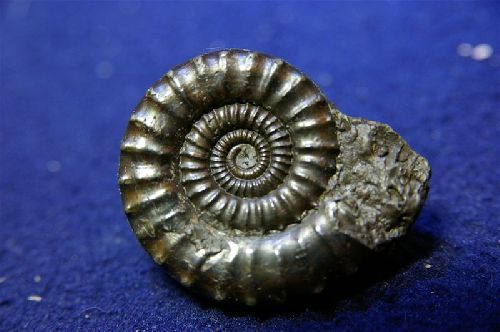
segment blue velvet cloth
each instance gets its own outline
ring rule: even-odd
[[[250,3],[64,2],[0,2],[0,330],[199,330],[371,330],[496,330],[500,329],[499,238],[500,26],[500,4],[496,2],[383,3],[269,2]],[[414,149],[429,159],[433,172],[429,198],[409,236],[385,255],[377,256],[358,274],[321,296],[304,303],[251,310],[234,306],[216,305],[181,288],[154,263],[138,243],[123,213],[117,186],[119,144],[131,112],[149,86],[173,66],[199,54],[222,47],[248,48],[281,57],[308,74],[344,113],[389,123]],[[461,43],[487,44],[491,47],[473,48],[473,56],[460,56],[456,50]],[[463,45],[459,50],[465,55],[471,50]]]

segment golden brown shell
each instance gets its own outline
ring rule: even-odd
[[[151,87],[133,113],[121,146],[119,181],[125,210],[136,235],[157,263],[164,265],[172,275],[185,285],[190,286],[219,300],[230,298],[253,304],[260,299],[282,301],[290,294],[320,292],[333,274],[349,272],[364,246],[355,237],[346,235],[338,221],[335,202],[330,201],[327,194],[335,191],[334,177],[339,150],[336,117],[337,112],[311,80],[282,60],[246,50],[225,50],[200,56],[174,68]]]

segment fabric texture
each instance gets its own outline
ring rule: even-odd
[[[496,2],[371,2],[367,3],[325,2],[167,2],[16,2],[0,2],[0,330],[126,330],[169,330],[173,331],[254,330],[298,331],[345,330],[373,331],[388,330],[429,331],[496,330],[500,328],[499,234],[500,52],[500,4]],[[119,147],[130,114],[149,86],[175,65],[207,51],[224,47],[247,48],[283,58],[314,80],[345,114],[388,123],[418,152],[430,160],[433,174],[428,200],[409,235],[385,254],[375,256],[360,273],[331,288],[326,295],[301,303],[249,309],[233,305],[217,305],[182,288],[153,263],[134,236],[123,213],[117,183]]]

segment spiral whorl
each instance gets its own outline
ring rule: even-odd
[[[263,108],[249,104],[234,104],[219,108],[205,115],[194,124],[193,128],[187,136],[180,153],[181,180],[188,196],[196,206],[217,216],[223,223],[239,229],[275,229],[298,220],[304,206],[312,206],[311,202],[305,201],[303,195],[298,195],[292,186],[293,176],[302,181],[313,181],[300,178],[300,174],[290,176],[290,167],[293,161],[292,150],[293,145],[289,133],[277,118]],[[254,157],[243,154],[253,153]]]
[[[135,233],[157,262],[165,265],[171,273],[185,285],[191,285],[218,299],[229,297],[251,304],[264,293],[270,298],[279,299],[299,280],[317,280],[310,285],[315,289],[324,283],[327,270],[323,266],[337,249],[328,244],[336,233],[327,225],[321,199],[334,173],[338,150],[334,110],[319,89],[299,71],[281,60],[258,53],[242,50],[228,50],[202,55],[174,68],[150,88],[134,112],[122,144],[119,180],[125,209]],[[258,260],[265,269],[256,270]],[[317,270],[321,272],[313,278],[311,273]]]

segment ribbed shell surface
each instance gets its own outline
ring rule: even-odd
[[[227,50],[202,55],[174,68],[151,87],[134,111],[121,145],[119,180],[124,207],[135,234],[157,263],[164,265],[172,275],[183,283],[219,300],[229,298],[251,304],[259,300],[283,301],[290,293],[312,293],[321,291],[331,274],[346,265],[338,263],[352,244],[351,239],[333,229],[331,222],[333,217],[328,205],[322,203],[321,197],[335,171],[335,163],[338,152],[337,138],[332,106],[311,80],[282,60],[246,50]]]

